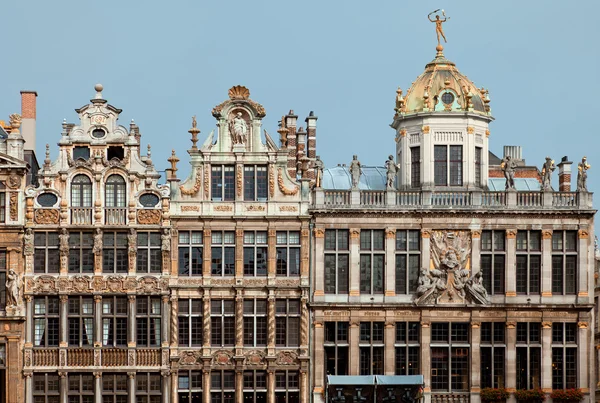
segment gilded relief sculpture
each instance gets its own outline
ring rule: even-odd
[[[587,172],[591,167],[591,165],[587,163],[587,157],[583,156],[582,161],[578,164],[577,187],[577,191],[584,192],[588,192],[587,185]]]
[[[547,191],[551,190],[551,183],[552,173],[556,167],[554,162],[551,158],[547,156],[541,170],[542,180],[542,186],[543,190]]]

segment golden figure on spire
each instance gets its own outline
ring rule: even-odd
[[[447,42],[446,38],[443,31],[443,29],[442,24],[448,20],[449,20],[449,17],[446,17],[444,10],[442,10],[438,9],[428,14],[428,19],[432,22],[436,24],[436,30],[438,45],[438,47],[441,47],[440,38],[440,34],[446,44]],[[439,14],[436,14],[439,11],[441,11],[444,18],[443,20],[441,19]],[[435,13],[435,20],[431,19],[431,15]]]

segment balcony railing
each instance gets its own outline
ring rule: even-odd
[[[378,209],[412,208],[417,209],[484,209],[578,209],[587,210],[592,209],[592,193],[586,192],[571,192],[499,191],[445,191],[439,192],[422,190],[418,191],[394,191],[330,190],[316,189],[314,193],[314,208],[323,209],[373,208]]]
[[[68,366],[72,366],[79,367],[85,366],[86,367],[94,365],[94,349],[76,348],[72,348],[68,349],[67,356],[67,360]]]
[[[92,208],[82,207],[75,207],[71,209],[71,223],[74,225],[88,225],[92,224]]]
[[[105,216],[105,225],[126,225],[126,220],[127,208],[116,208],[110,207],[112,208],[104,208]]]
[[[470,394],[467,392],[462,393],[432,393],[431,398],[431,403],[470,403]]]
[[[141,349],[143,350],[138,349],[136,352],[136,364],[139,366],[161,366],[161,351],[158,349]]]
[[[127,349],[110,348],[108,349],[102,349],[102,365],[108,367],[115,367],[126,366],[128,365],[127,358]]]
[[[39,350],[37,349],[32,351],[32,366],[58,366],[58,356],[59,354],[58,349],[47,349]]]

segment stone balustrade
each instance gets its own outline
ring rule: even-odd
[[[394,191],[334,190],[314,189],[314,209],[361,208],[391,209],[395,208],[412,209],[448,209],[477,209],[481,208],[492,209],[572,209],[592,210],[592,193],[586,192],[558,192],[516,191],[498,192],[474,190],[470,191],[429,191],[425,190],[413,191]]]

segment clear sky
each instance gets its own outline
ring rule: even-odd
[[[585,153],[591,166],[588,185],[591,191],[600,190],[600,131],[597,124],[600,87],[599,25],[600,1],[465,1],[312,1],[226,1],[4,0],[2,6],[3,59],[0,83],[0,120],[20,110],[20,89],[38,91],[37,154],[40,161],[44,159],[44,144],[50,143],[54,159],[63,119],[77,124],[75,109],[89,102],[96,82],[104,84],[104,96],[113,106],[124,109],[119,122],[127,127],[132,117],[140,127],[143,145],[153,144],[152,158],[158,170],[164,170],[172,148],[181,159],[179,175],[188,175],[187,153],[192,115],[197,115],[201,143],[216,125],[210,109],[226,99],[229,87],[239,84],[249,87],[252,99],[263,104],[267,112],[263,126],[276,139],[277,121],[292,108],[302,121],[312,109],[318,117],[317,150],[327,166],[350,162],[355,152],[364,165],[380,165],[395,148],[392,120],[396,87],[406,90],[435,54],[435,31],[426,14],[441,7],[451,19],[443,26],[448,40],[443,53],[479,87],[489,88],[494,121],[491,125],[490,150],[501,156],[503,145],[521,145],[528,164],[540,166],[547,154],[558,162],[565,154],[576,164]]]

